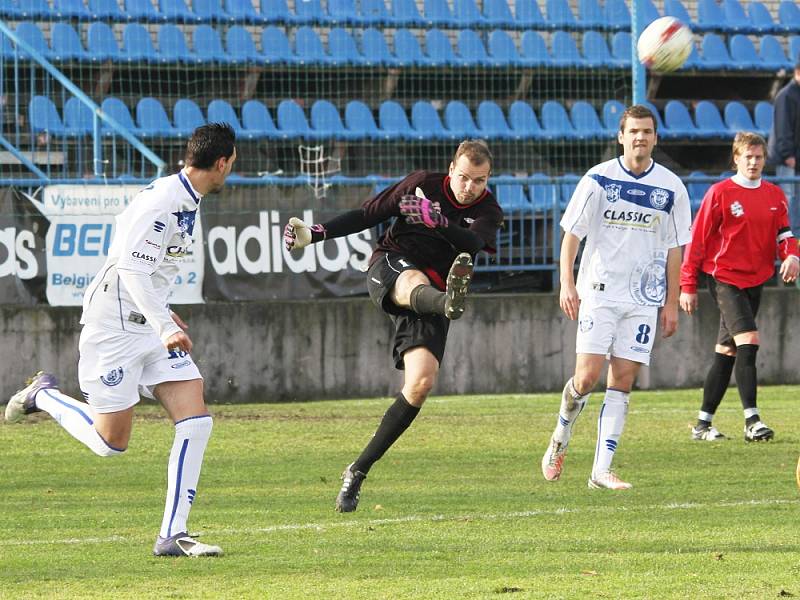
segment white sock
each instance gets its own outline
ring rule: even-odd
[[[94,410],[87,404],[76,400],[62,393],[56,389],[43,389],[36,394],[35,401],[36,406],[49,414],[71,435],[98,455],[105,457],[120,455],[125,450],[112,447],[98,434],[94,427]]]
[[[598,436],[594,463],[592,471],[592,478],[595,478],[601,474],[609,471],[618,442],[624,428],[628,408],[629,394],[615,389],[607,389],[598,420]]]
[[[192,417],[177,422],[175,426],[175,436],[169,459],[168,472],[168,487],[164,515],[161,527],[160,536],[165,538],[181,532],[188,532],[187,521],[190,509],[195,496],[204,454],[212,430],[213,420],[209,414],[204,416]]]
[[[698,420],[702,420],[711,423],[714,417],[714,414],[705,412],[701,410],[698,414]]]
[[[743,409],[744,417],[746,419],[748,419],[754,416],[757,417],[759,416],[759,409],[755,407],[751,408]]]
[[[587,402],[591,393],[583,395],[578,394],[574,387],[572,377],[567,382],[563,390],[557,425],[553,434],[553,439],[563,444],[567,444],[571,438],[572,428]]]

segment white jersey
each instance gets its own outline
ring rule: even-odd
[[[142,309],[137,306],[119,276],[118,270],[132,271],[150,276],[162,322],[170,321],[167,301],[171,287],[179,271],[178,263],[186,254],[193,241],[192,237],[201,197],[192,187],[184,172],[157,179],[138,193],[126,209],[116,217],[116,229],[106,262],[85,292],[81,323],[112,330],[152,334],[154,327],[145,320]]]
[[[663,306],[666,296],[666,262],[668,249],[687,244],[691,238],[691,214],[688,194],[681,180],[671,171],[653,162],[648,169],[638,176],[627,170],[619,157],[595,166],[581,179],[561,220],[562,228],[580,239],[587,238],[580,265],[576,287],[581,298],[596,297],[614,301],[654,306]]]

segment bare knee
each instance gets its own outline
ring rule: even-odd
[[[403,394],[411,405],[419,407],[424,403],[431,391],[436,381],[436,375],[422,375],[411,381],[407,381],[403,388]]]
[[[400,274],[392,288],[390,297],[397,306],[404,307],[410,307],[411,299],[411,293],[418,285],[430,285],[430,281],[426,275],[420,271],[414,270],[407,270]]]

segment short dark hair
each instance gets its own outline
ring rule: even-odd
[[[653,123],[653,129],[656,134],[657,132],[657,120],[652,110],[645,106],[640,104],[636,104],[625,109],[620,119],[620,124],[619,128],[620,132],[624,132],[626,122],[628,118],[640,119],[645,118],[650,118]]]
[[[185,158],[185,165],[208,171],[220,158],[229,158],[233,155],[235,143],[235,133],[232,127],[227,123],[210,123],[196,128],[187,142]]]
[[[451,161],[455,164],[462,155],[466,155],[470,162],[474,165],[481,165],[488,161],[491,168],[493,157],[486,141],[479,139],[469,139],[461,142],[458,147]]]

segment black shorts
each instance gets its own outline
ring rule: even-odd
[[[708,277],[708,283],[709,289],[720,310],[720,323],[717,344],[730,347],[735,347],[733,336],[750,331],[758,331],[755,319],[759,309],[762,289],[762,285],[749,288],[741,288],[718,281],[712,277]]]
[[[396,253],[383,253],[369,269],[367,275],[367,285],[370,299],[389,316],[393,323],[395,330],[392,348],[393,360],[397,369],[404,370],[403,354],[409,349],[421,346],[426,348],[442,363],[450,321],[443,315],[420,315],[409,309],[397,306],[392,300],[390,293],[400,274],[407,270],[421,270],[409,260]]]

